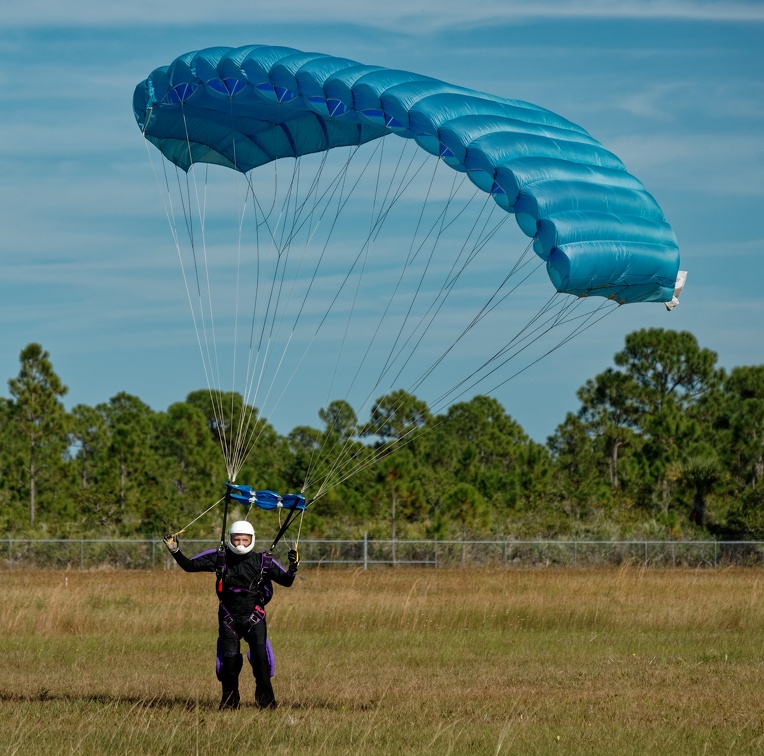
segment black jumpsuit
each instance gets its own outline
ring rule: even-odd
[[[256,682],[255,702],[262,708],[275,707],[276,703],[270,679],[271,670],[267,644],[267,633],[264,607],[273,595],[273,583],[288,587],[293,585],[295,574],[287,571],[267,554],[254,552],[239,556],[226,547],[226,568],[224,573],[218,613],[219,634],[218,643],[218,676],[223,688],[221,707],[237,707],[239,703],[238,679],[243,663],[239,642],[244,639],[250,647],[249,657]],[[179,566],[187,572],[215,572],[217,565],[217,550],[206,551],[189,559],[179,550],[172,555]]]

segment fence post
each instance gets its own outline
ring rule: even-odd
[[[365,530],[364,534],[363,545],[363,568],[366,572],[368,568],[368,534]]]
[[[84,541],[81,537],[80,542],[80,570],[84,570]]]
[[[152,572],[155,568],[155,548],[156,544],[155,540],[152,539],[151,546],[152,544],[151,553],[151,564]]]
[[[10,536],[8,539],[8,554],[9,568],[12,567],[12,540]]]
[[[716,539],[714,541],[714,567],[717,567],[717,557],[718,543]]]
[[[577,539],[574,538],[574,561],[573,559],[574,565],[572,566],[576,567],[577,565]]]
[[[437,536],[434,541],[434,564],[436,570],[438,567],[438,543]]]

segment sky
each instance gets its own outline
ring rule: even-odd
[[[352,2],[348,1],[228,2],[224,12],[207,2],[132,2],[30,0],[5,9],[0,38],[0,99],[0,395],[9,396],[6,380],[18,374],[18,355],[29,342],[41,343],[68,389],[65,405],[96,405],[125,390],[159,411],[206,385],[173,244],[148,153],[132,113],[132,90],[153,70],[186,52],[216,45],[274,44],[342,56],[366,63],[414,71],[463,86],[541,105],[580,125],[620,157],[657,200],[676,233],[688,281],[679,306],[669,314],[661,304],[625,306],[494,393],[531,437],[542,443],[578,404],[576,392],[586,381],[609,367],[630,331],[656,327],[692,332],[725,369],[764,362],[764,300],[761,294],[764,199],[764,2],[687,1],[517,2],[513,0]],[[319,426],[318,411],[330,399],[313,385],[320,364],[313,364],[292,397],[270,419],[282,434],[299,424]]]

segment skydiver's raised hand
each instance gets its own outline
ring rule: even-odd
[[[164,536],[163,541],[166,546],[171,553],[176,553],[179,549],[179,539],[176,534],[168,534]]]

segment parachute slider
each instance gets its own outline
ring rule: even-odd
[[[247,507],[254,505],[264,510],[272,510],[280,508],[285,508],[289,510],[304,510],[307,506],[304,495],[296,494],[281,495],[271,490],[255,490],[249,486],[233,484],[227,481],[226,486],[228,498]]]

